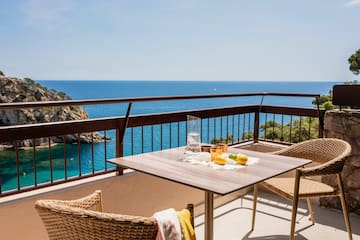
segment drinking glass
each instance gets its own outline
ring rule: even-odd
[[[201,150],[201,137],[200,133],[201,129],[201,119],[195,116],[188,115],[187,118],[187,145],[186,149],[187,151],[196,152],[200,152]]]

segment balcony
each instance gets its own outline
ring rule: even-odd
[[[37,124],[0,127],[0,143],[12,143],[12,173],[5,176],[12,178],[12,185],[6,184],[2,169],[0,195],[0,221],[3,239],[46,239],[46,232],[33,207],[35,200],[43,198],[74,199],[85,195],[97,189],[104,190],[104,211],[117,213],[149,216],[159,210],[170,207],[181,208],[190,202],[195,204],[196,224],[196,232],[199,240],[203,238],[203,192],[189,187],[128,170],[118,169],[106,163],[106,159],[118,156],[135,154],[186,145],[186,115],[194,115],[202,118],[202,142],[209,143],[215,139],[225,139],[231,145],[258,151],[271,151],[299,141],[322,136],[324,111],[318,109],[274,106],[269,106],[261,104],[204,109],[142,115],[130,115],[131,103],[141,101],[183,100],[200,98],[249,97],[245,94],[239,96],[202,96],[172,97],[153,99],[124,99],[71,101],[44,103],[0,104],[0,110],[56,106],[106,104],[124,102],[129,104],[125,116],[67,122]],[[215,225],[215,239],[288,239],[291,213],[289,203],[263,190],[260,195],[255,231],[250,233],[252,200],[251,188],[224,197],[216,196]],[[298,216],[297,239],[346,239],[347,235],[341,212],[319,207],[315,209],[317,225],[310,227],[311,223],[308,219],[305,205],[301,205]],[[32,157],[30,163],[32,173],[23,174],[23,153],[17,141],[29,140],[35,143],[40,138],[48,140],[49,144],[39,147],[34,144],[29,151]],[[90,132],[100,132],[104,136],[104,142],[86,144],[89,154],[84,154],[84,145],[79,142],[67,144],[67,135],[78,135]],[[62,137],[61,164],[50,141],[54,136]],[[350,214],[350,219],[353,230],[354,239],[360,238],[360,230],[355,226],[360,226],[360,216]],[[312,95],[282,94],[261,93],[256,95],[268,95],[294,97],[317,97]],[[48,170],[48,177],[40,179],[40,171]],[[84,155],[89,158],[87,167],[82,166]],[[68,157],[71,148],[75,153],[73,160]],[[31,177],[30,183],[24,184],[26,177]],[[280,122],[279,127],[268,122]],[[46,159],[39,159],[46,154]],[[97,151],[102,152],[99,157]]]

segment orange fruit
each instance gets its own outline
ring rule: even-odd
[[[236,157],[236,161],[237,163],[242,165],[246,165],[246,164],[248,160],[248,156],[244,154],[238,154]]]
[[[225,165],[226,163],[226,159],[223,157],[218,155],[218,157],[217,155],[214,162],[217,164],[221,165]]]

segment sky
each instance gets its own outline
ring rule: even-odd
[[[360,0],[216,0],[26,0],[0,0],[0,68],[7,76],[22,77],[29,77],[35,80],[223,80],[248,81],[348,81],[360,78],[350,72],[347,60],[350,55],[360,48]]]

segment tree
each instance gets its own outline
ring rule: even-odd
[[[326,110],[330,110],[334,108],[333,104],[332,103],[332,90],[330,90],[328,95],[321,95],[316,101],[316,99],[312,101],[312,104],[316,106],[318,103],[320,107],[320,108],[324,108]]]
[[[260,131],[264,133],[260,135],[264,138],[267,139],[272,139],[284,141],[281,138],[281,124],[278,123],[271,120],[268,121],[264,124],[260,125]]]
[[[0,69],[0,76],[5,76],[5,75]]]
[[[260,138],[275,140],[294,143],[300,142],[309,139],[313,139],[318,137],[318,121],[316,121],[310,117],[302,117],[300,122],[300,119],[295,119],[288,123],[282,126],[281,124],[273,121],[268,121],[264,124],[260,125]]]
[[[348,62],[350,64],[349,68],[354,74],[358,75],[360,72],[360,50],[359,48],[356,52],[349,57]]]

